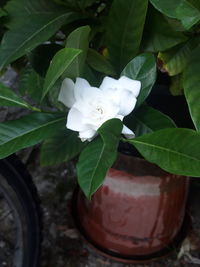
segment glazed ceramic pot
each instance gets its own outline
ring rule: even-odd
[[[119,154],[118,158],[113,167],[108,172],[104,183],[93,196],[91,201],[87,200],[79,191],[77,202],[77,211],[79,222],[84,233],[93,245],[109,253],[123,257],[150,255],[168,247],[176,237],[180,231],[184,219],[186,202],[188,191],[188,179],[187,177],[170,174],[162,170],[155,165],[148,162],[143,159],[122,154]]]

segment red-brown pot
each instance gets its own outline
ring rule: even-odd
[[[149,255],[165,248],[172,242],[179,232],[184,220],[185,212],[185,207],[188,190],[188,179],[187,177],[170,174],[162,170],[155,165],[136,157],[119,154],[118,159],[113,167],[108,172],[104,183],[93,196],[91,201],[87,200],[82,193],[79,193],[77,203],[77,210],[79,221],[84,232],[92,243],[98,247],[125,258],[127,257]]]

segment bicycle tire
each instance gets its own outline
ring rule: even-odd
[[[12,210],[15,217],[14,218],[16,224],[17,238],[14,239],[21,239],[16,241],[17,245],[17,251],[15,247],[15,249],[11,266],[22,267],[38,267],[39,265],[41,242],[42,215],[38,196],[36,188],[33,182],[31,177],[27,171],[24,165],[14,154],[0,161],[0,188],[1,192],[7,201]]]

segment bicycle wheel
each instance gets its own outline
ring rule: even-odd
[[[39,265],[40,248],[41,240],[41,214],[36,189],[32,181],[23,164],[18,160],[16,156],[13,155],[0,161],[0,266],[13,267],[35,267]]]

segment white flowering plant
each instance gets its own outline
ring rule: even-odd
[[[135,106],[137,100],[136,99],[139,93],[141,85],[140,81],[132,80],[124,76],[123,76],[117,80],[106,76],[99,88],[93,87],[84,79],[80,78],[77,78],[75,83],[70,79],[67,78],[63,81],[60,93],[58,98],[66,107],[70,108],[67,119],[67,128],[79,132],[79,138],[83,141],[90,141],[97,135],[97,131],[103,123],[110,119],[116,118],[121,120],[132,112]],[[130,137],[134,137],[134,133],[124,125],[121,133]]]
[[[113,164],[117,156],[119,142],[132,145],[148,161],[156,164],[166,171],[176,174],[200,177],[200,104],[200,82],[199,73],[200,59],[199,36],[200,6],[198,1],[190,0],[159,1],[155,0],[115,0],[111,1],[97,0],[28,0],[5,0],[0,5],[0,35],[2,40],[0,47],[0,63],[1,75],[7,70],[9,64],[17,71],[19,79],[17,92],[0,82],[0,106],[13,106],[27,109],[28,113],[20,118],[0,123],[0,158],[3,158],[21,149],[41,143],[40,163],[45,166],[58,164],[75,158],[79,185],[88,198],[101,186],[107,171]],[[193,128],[178,128],[170,117],[149,105],[149,100],[154,84],[160,83],[156,77],[161,75],[163,71],[170,81],[167,92],[172,95],[182,94],[188,106]]]

